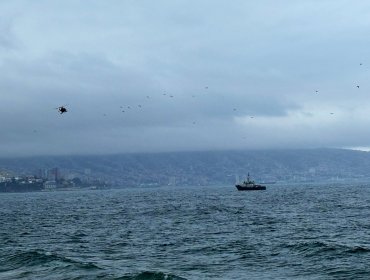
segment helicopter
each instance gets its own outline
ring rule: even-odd
[[[64,105],[56,108],[59,112],[61,114],[68,112],[67,111],[66,106],[68,105]]]

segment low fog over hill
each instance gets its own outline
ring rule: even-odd
[[[58,167],[62,176],[87,178],[104,180],[117,186],[170,185],[206,185],[233,184],[238,176],[242,180],[249,172],[256,180],[264,182],[304,182],[330,180],[338,181],[345,180],[367,180],[370,176],[370,153],[359,151],[335,149],[315,149],[311,150],[279,150],[257,151],[221,151],[138,154],[75,156],[61,156],[35,157],[0,160],[0,170],[10,172],[16,175],[38,174],[42,170]]]

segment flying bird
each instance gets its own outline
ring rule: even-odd
[[[361,86],[358,85],[355,87],[359,88]]]
[[[56,108],[59,112],[61,114],[68,112],[67,111],[66,106],[68,105],[64,105]]]

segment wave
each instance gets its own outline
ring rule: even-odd
[[[0,271],[1,272],[27,267],[32,267],[46,264],[52,262],[57,262],[68,265],[72,265],[78,268],[83,269],[100,269],[99,267],[92,263],[81,262],[61,256],[54,254],[46,252],[32,251],[26,252],[21,252],[8,256],[1,258],[0,261],[3,265],[3,267]]]
[[[172,274],[168,274],[161,272],[143,271],[145,272],[143,272],[136,274],[129,275],[114,279],[117,280],[187,280],[186,278],[180,277]]]
[[[358,246],[352,246],[328,242],[316,241],[312,241],[308,242],[300,242],[296,244],[291,244],[286,246],[301,254],[308,255],[313,255],[324,254],[330,252],[336,252],[336,254],[353,254],[366,253],[370,253],[370,248],[366,247]]]
[[[82,262],[48,252],[32,251],[25,252],[21,252],[0,258],[0,262],[2,265],[0,269],[0,273],[7,273],[17,271],[18,275],[26,275],[30,276],[37,267],[46,267],[45,265],[49,264],[48,273],[55,274],[69,274],[70,279],[80,279],[81,275],[85,273],[91,274],[92,273],[99,278],[106,279],[109,275],[109,279],[120,280],[187,280],[185,278],[171,274],[161,272],[145,271],[137,273],[132,273],[127,275],[121,276],[111,274],[107,275],[105,269],[101,268],[94,264],[89,262]],[[37,275],[41,279],[48,279],[48,277],[44,278],[42,273]]]

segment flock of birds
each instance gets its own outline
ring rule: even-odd
[[[56,108],[60,114],[64,114],[68,112],[67,107],[67,105],[63,105]],[[134,108],[134,106],[121,106],[119,107],[122,113],[126,113],[125,112]],[[164,92],[162,95],[165,97],[174,98],[174,95]],[[142,108],[142,105],[138,103],[137,108]],[[210,87],[206,86],[205,85],[204,90],[208,90],[209,88]],[[315,90],[315,94],[319,94],[319,90]],[[148,95],[146,95],[146,99],[150,99],[151,97]],[[356,85],[356,88],[359,89],[360,87],[360,85]],[[197,97],[195,95],[191,95],[192,99],[193,98]],[[235,112],[236,110],[237,112],[237,108],[236,108],[231,109]],[[192,124],[195,125],[197,121],[193,121]],[[105,113],[102,115],[105,117],[108,115]],[[253,117],[255,116],[250,116],[251,119],[255,118]],[[331,112],[329,113],[332,115],[335,113]],[[358,65],[362,66],[363,64],[361,63]]]
[[[60,114],[63,114],[68,112],[67,107],[69,105],[64,105],[54,108],[57,109]],[[122,113],[124,113],[135,108],[135,106],[121,106],[119,107]],[[165,97],[174,98],[174,96],[175,95],[169,94],[166,92],[165,91],[162,95]],[[143,108],[142,104],[137,104],[136,108]],[[146,99],[151,99],[151,96],[147,95],[146,94]],[[206,86],[205,85],[204,90],[208,90],[209,88],[210,87]],[[105,113],[103,113],[103,116],[105,117],[108,115]],[[192,98],[194,98],[197,96],[193,95],[192,94]],[[196,124],[195,120],[191,123]],[[236,111],[236,107],[232,110]]]
[[[68,112],[67,105],[64,105],[54,108],[57,109],[60,114],[64,114]],[[121,106],[119,107],[122,113],[124,113],[135,108],[135,106]],[[175,96],[166,92],[165,92],[161,94],[165,97],[171,98],[175,98]],[[143,108],[142,104],[137,104],[136,108]],[[206,86],[205,85],[204,89],[206,92],[209,88],[210,87]],[[146,94],[146,99],[151,99],[151,96],[147,95]],[[107,117],[107,113],[103,113],[103,117]],[[191,123],[194,125],[198,122],[194,121]],[[192,98],[196,98],[196,95],[191,95]],[[235,112],[236,110],[237,112],[237,108],[236,108],[231,109]],[[254,119],[254,116],[250,116],[250,118]]]
[[[360,87],[360,85],[356,85],[356,88],[359,89]],[[333,115],[335,113],[331,112],[330,111],[330,115]],[[317,89],[316,91],[315,91],[317,95],[319,92]],[[364,64],[361,63],[358,65],[362,66]]]

